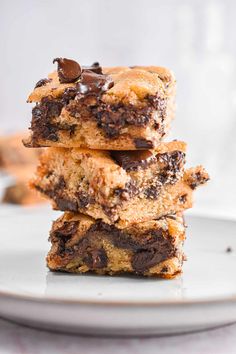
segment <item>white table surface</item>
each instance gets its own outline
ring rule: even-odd
[[[105,338],[85,337],[77,335],[70,335],[48,332],[29,328],[0,319],[0,354],[42,354],[46,353],[51,354],[94,354],[128,354],[151,354],[158,353],[160,349],[162,354],[182,354],[185,352],[189,354],[236,354],[236,324],[230,325],[215,329],[196,333],[182,335],[161,337],[139,338]]]

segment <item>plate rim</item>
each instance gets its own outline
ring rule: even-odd
[[[181,299],[177,300],[155,301],[150,301],[146,300],[142,301],[136,301],[118,300],[102,300],[104,299],[96,300],[87,300],[83,299],[79,300],[73,298],[69,299],[64,297],[58,298],[50,296],[40,295],[33,295],[8,291],[0,289],[0,300],[2,298],[19,301],[26,301],[46,303],[53,304],[76,305],[95,306],[113,306],[118,307],[127,306],[136,307],[134,306],[156,307],[171,306],[194,305],[220,305],[227,303],[236,304],[236,293],[230,296],[224,297],[223,296],[205,299],[197,298],[193,300]],[[213,220],[228,222],[232,222],[236,224],[236,217],[225,218],[224,215],[216,215],[208,213],[202,214],[198,212],[196,213],[188,213],[187,216],[195,218],[203,218]],[[24,211],[31,212],[37,211],[43,207],[38,205],[36,208],[32,208],[24,207]],[[166,281],[171,281],[174,279],[170,279]],[[21,206],[18,210],[22,210]],[[161,280],[157,278],[156,281]],[[44,205],[43,209],[46,207]]]
[[[7,298],[13,300],[37,302],[47,303],[54,304],[74,305],[78,305],[107,306],[113,306],[118,307],[125,306],[129,306],[136,307],[134,306],[157,307],[169,306],[192,305],[207,305],[211,304],[214,305],[228,303],[236,304],[236,294],[228,297],[221,297],[204,299],[188,300],[181,300],[153,301],[121,301],[97,300],[99,301],[91,300],[80,300],[64,298],[59,298],[49,297],[37,295],[22,294],[5,291],[0,290],[0,298]]]

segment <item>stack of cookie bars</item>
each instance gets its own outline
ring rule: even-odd
[[[23,143],[29,148],[48,147],[41,156],[36,175],[30,185],[51,200],[54,208],[65,212],[62,216],[54,222],[50,233],[51,249],[47,257],[47,265],[51,270],[78,273],[91,271],[101,274],[132,273],[140,275],[172,278],[181,273],[184,258],[183,247],[185,236],[184,210],[192,206],[193,190],[208,180],[208,175],[201,166],[185,170],[186,143],[179,141],[163,142],[175,113],[175,97],[176,83],[172,72],[162,67],[148,66],[102,68],[97,62],[90,66],[81,66],[76,61],[64,58],[56,58],[57,70],[37,83],[28,100],[36,103],[32,111],[31,134]]]

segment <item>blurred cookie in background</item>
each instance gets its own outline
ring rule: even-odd
[[[27,149],[23,146],[22,141],[27,134],[23,132],[19,133],[5,135],[1,134],[0,137],[0,186],[1,192],[0,197],[0,201],[4,203],[26,205],[30,205],[44,202],[44,200],[34,191],[29,188],[28,181],[34,173],[37,163],[37,159],[43,149]]]

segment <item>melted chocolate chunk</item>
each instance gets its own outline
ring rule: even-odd
[[[49,140],[54,141],[58,141],[58,137],[57,132],[62,128],[60,127],[50,121],[60,115],[61,111],[63,107],[63,103],[58,99],[54,99],[50,96],[42,99],[41,103],[36,105],[32,110],[32,117],[31,128],[33,132],[33,139],[38,137]]]
[[[52,81],[52,79],[45,78],[40,80],[39,80],[36,84],[34,88],[36,88],[44,86],[48,83]]]
[[[75,235],[78,229],[79,222],[77,221],[72,221],[68,222],[64,222],[62,226],[55,230],[50,233],[49,241],[50,240],[58,243],[58,248],[59,254],[63,254],[65,253],[69,254],[73,254],[73,250],[69,247],[66,247],[66,242],[71,239],[72,236]]]
[[[65,242],[71,238],[77,231],[79,223],[78,221],[71,221],[67,222],[64,222],[62,226],[55,230],[54,230],[52,234],[56,236],[56,237],[61,239]]]
[[[106,91],[111,88],[114,84],[113,80],[112,80],[111,76],[106,75],[102,74],[98,74],[94,71],[88,70],[83,70],[80,80],[76,85],[77,93],[79,94],[83,94],[94,93],[99,94]]]
[[[143,273],[152,267],[174,256],[176,252],[175,247],[170,242],[170,241],[163,238],[162,239],[160,238],[157,243],[152,246],[154,247],[147,247],[139,250],[135,253],[134,254],[131,261],[133,269],[138,273]]]
[[[78,204],[76,200],[67,199],[66,197],[60,197],[56,195],[54,195],[53,198],[57,206],[57,209],[63,211],[68,211],[77,212],[78,210]],[[44,193],[47,194],[47,193],[48,192]]]
[[[133,268],[135,272],[142,273],[146,271],[151,267],[156,265],[166,259],[173,257],[176,251],[174,246],[171,242],[171,240],[165,230],[159,229],[157,230],[149,230],[138,239],[138,241],[125,233],[121,231],[113,230],[110,231],[112,236],[112,241],[114,245],[119,248],[129,249],[134,252],[131,263]]]
[[[112,105],[106,104],[100,101],[98,104],[91,107],[91,111],[97,122],[97,126],[103,130],[106,137],[111,138],[115,138],[119,136],[120,132],[124,127],[128,125],[143,126],[147,125],[151,118],[151,107],[146,107],[142,109],[136,109],[133,105],[116,104]]]
[[[81,67],[80,66],[76,61],[70,59],[64,58],[55,58],[53,61],[53,63],[57,62],[58,66],[58,70],[57,68],[59,80],[62,83],[70,83],[74,82],[80,78],[82,71]]]
[[[149,269],[149,263],[153,265],[158,264],[161,258],[160,262],[165,259],[172,257],[176,251],[171,239],[168,235],[167,231],[160,229],[149,230],[142,234],[138,239],[131,236],[126,232],[117,228],[113,225],[109,225],[101,221],[99,221],[92,225],[87,234],[100,233],[107,236],[106,237],[113,242],[114,247],[130,250],[134,252],[134,261],[132,261],[133,266],[135,271],[139,271],[138,268],[141,268],[141,264],[137,265],[141,256],[141,253],[150,259],[150,254],[153,254],[150,261],[143,264],[143,271]]]
[[[113,225],[110,225],[105,223],[101,221],[98,221],[94,224],[93,224],[88,232],[89,233],[93,234],[94,233],[101,233],[110,239],[111,239],[115,247],[126,249],[130,249],[133,250],[137,248],[137,242],[130,236],[124,232]]]
[[[87,253],[83,259],[84,263],[92,270],[95,269],[99,269],[107,267],[108,259],[106,252],[103,248],[99,249],[92,249],[89,251]]]
[[[163,260],[164,260],[161,253],[158,253],[153,249],[149,250],[142,250],[138,252],[133,255],[131,263],[132,263],[133,270],[138,273],[142,273],[146,271],[150,268],[161,262]]]
[[[82,66],[82,70],[88,70],[94,72],[98,74],[103,74],[102,72],[102,68],[98,62],[93,63],[91,66]]]
[[[42,100],[38,106],[41,110],[45,104],[44,100],[55,101],[60,105],[60,111],[64,106],[72,117],[79,118],[83,117],[83,120],[95,120],[98,128],[102,129],[105,136],[111,139],[119,136],[123,128],[130,125],[143,127],[150,123],[152,117],[153,109],[156,109],[156,100],[150,96],[147,97],[148,104],[143,108],[137,108],[131,105],[125,105],[121,103],[112,105],[102,102],[101,98],[101,94],[112,86],[113,82],[110,76],[96,73],[87,69],[82,71],[82,74],[75,87],[66,88],[60,99],[55,99],[48,97]],[[41,113],[41,119],[36,121],[37,125],[33,124],[34,118],[34,112],[31,126],[35,140],[34,146],[37,146],[37,138],[46,138],[48,135],[52,141],[58,141],[57,133],[61,128],[61,122],[57,126],[48,112],[43,110],[43,116]],[[152,142],[146,139],[141,138],[137,138],[134,142],[137,149],[149,149],[154,147]],[[158,130],[161,135],[164,128],[161,120]],[[164,111],[160,114],[165,116],[166,112],[163,104]],[[53,134],[49,134],[49,128],[52,133]],[[60,112],[56,115],[59,116]],[[156,124],[154,121],[153,126]]]
[[[138,149],[150,149],[154,148],[154,147],[153,143],[149,140],[142,138],[135,138],[134,141],[135,147]]]
[[[135,232],[135,228],[130,230],[131,234],[128,232],[117,228],[113,225],[109,225],[101,221],[98,221],[91,226],[87,231],[84,237],[78,241],[78,243],[71,247],[65,247],[66,242],[77,230],[78,225],[73,223],[73,221],[64,224],[62,227],[52,234],[53,242],[58,242],[59,246],[59,252],[69,255],[73,258],[73,255],[77,254],[78,256],[82,257],[83,261],[91,270],[103,268],[107,266],[108,258],[104,248],[99,246],[99,234],[107,238],[115,247],[132,251],[133,253],[131,260],[132,267],[136,273],[143,273],[152,267],[165,260],[175,256],[176,250],[173,240],[165,229],[153,229],[137,235],[138,237],[130,236]]]
[[[132,250],[134,253],[131,260],[132,266],[135,272],[142,273],[146,271],[151,267],[154,266],[163,261],[174,256],[176,252],[175,246],[168,235],[167,231],[160,229],[149,230],[138,238],[134,238],[124,231],[117,228],[113,225],[109,225],[103,222],[99,221],[90,228],[89,232],[93,233],[100,232],[104,235],[111,240],[115,247],[125,249]]]
[[[151,153],[151,152],[147,150],[148,151],[111,151],[111,157],[123,168],[127,171],[134,171],[140,168],[144,169],[148,167],[150,164],[155,162],[156,160],[155,155]]]

